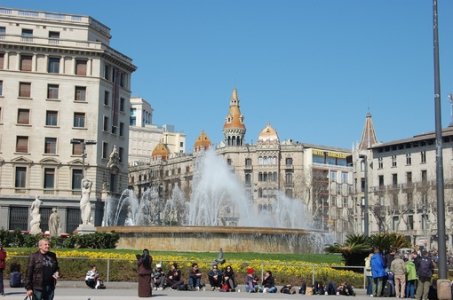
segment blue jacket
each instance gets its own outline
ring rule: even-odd
[[[381,254],[382,253],[374,253],[371,258],[371,263],[370,261],[372,276],[374,278],[384,277],[386,274],[385,270],[385,266],[383,258]]]

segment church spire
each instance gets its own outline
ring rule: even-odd
[[[231,95],[230,100],[229,110],[227,115],[225,119],[223,131],[224,133],[224,141],[227,146],[242,146],[244,137],[246,130],[244,123],[244,118],[240,111],[239,99],[236,87],[234,88]]]
[[[366,150],[378,142],[376,136],[376,135],[373,124],[372,117],[370,112],[368,112],[366,116],[365,124],[360,143],[358,147],[359,150]]]

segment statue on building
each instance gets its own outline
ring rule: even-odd
[[[32,203],[30,209],[31,220],[30,223],[30,234],[38,234],[42,232],[41,228],[40,227],[40,217],[41,219],[40,211],[40,207],[42,203],[42,202],[37,195],[35,199]]]
[[[83,178],[81,183],[82,187],[82,193],[80,203],[81,216],[82,224],[86,225],[90,224],[91,214],[91,213],[90,193],[91,193],[92,182],[86,178]]]
[[[109,160],[107,164],[107,168],[111,169],[115,167],[115,168],[119,168],[120,162],[120,158],[117,146],[115,144],[113,148],[113,149],[109,157]]]
[[[52,214],[50,215],[48,224],[49,228],[50,236],[53,237],[57,237],[59,233],[60,218],[56,208],[53,208],[52,210]]]

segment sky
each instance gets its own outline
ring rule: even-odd
[[[223,126],[233,88],[237,88],[247,131],[245,143],[255,143],[261,130],[268,124],[275,128],[280,139],[349,149],[360,140],[367,112],[372,114],[378,141],[388,142],[435,130],[433,39],[433,16],[432,1],[425,0],[140,0],[118,1],[114,0],[3,0],[0,5],[4,7],[45,11],[91,16],[110,28],[112,37],[110,46],[131,58],[138,69],[132,74],[132,95],[146,99],[153,108],[153,124],[173,124],[177,131],[186,133],[187,152],[191,152],[194,142],[203,129],[215,145],[223,140]],[[442,126],[449,126],[451,119],[451,107],[448,96],[453,90],[453,1],[439,0],[439,36]]]

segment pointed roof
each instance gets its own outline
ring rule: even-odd
[[[209,138],[205,132],[203,130],[198,137],[194,144],[194,152],[197,152],[203,150],[207,150],[210,148],[211,144],[211,142]]]
[[[368,112],[366,116],[365,124],[360,143],[358,147],[358,150],[366,150],[375,144],[378,143],[372,120],[372,117],[370,112]]]
[[[240,107],[239,103],[240,101],[238,97],[237,90],[235,87],[232,92],[232,94],[230,98],[230,102],[229,111],[225,119],[224,128],[225,129],[232,128],[236,128],[245,129],[245,125],[243,123],[243,117],[240,111]]]

